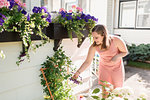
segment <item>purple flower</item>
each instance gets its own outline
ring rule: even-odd
[[[48,17],[49,18],[51,18],[51,16],[47,11]]]
[[[71,20],[72,18],[72,16],[66,16],[67,20]]]
[[[24,9],[20,12],[25,15],[28,13],[24,10]]]
[[[88,22],[88,19],[85,18],[85,20],[84,18],[85,22]]]
[[[30,15],[28,13],[27,17],[27,21],[30,21]]]
[[[46,20],[47,22],[51,23],[51,19],[50,18],[46,18]]]
[[[63,18],[66,17],[66,12],[62,11],[60,12],[59,12]]]
[[[85,19],[85,15],[86,16],[83,12],[81,15],[82,20],[83,19]]]
[[[78,16],[76,16],[77,20],[81,20],[82,19]]]
[[[79,84],[81,82],[76,79],[73,79],[71,76],[70,81],[72,81],[76,84]]]
[[[42,15],[41,17],[42,19],[46,17]]]
[[[86,15],[86,19],[91,19],[91,17],[88,13],[88,15]]]
[[[0,13],[1,18],[0,16],[0,18],[5,19],[7,19],[6,16]]]
[[[4,22],[4,21],[1,17],[0,19],[0,25],[2,26]]]
[[[5,15],[4,15],[0,13],[0,25],[2,26],[5,21],[3,20],[6,19]]]
[[[11,9],[15,4],[14,0],[11,0],[10,3],[9,9]]]
[[[72,15],[72,13],[67,13],[67,15]]]
[[[43,9],[45,13],[47,12],[47,8],[45,7],[41,7],[41,11]]]
[[[40,9],[40,7],[37,7],[35,6],[32,11],[34,12],[32,13],[38,13]]]
[[[21,11],[22,9],[23,8],[18,5],[18,11]]]

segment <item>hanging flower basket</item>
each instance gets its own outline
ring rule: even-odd
[[[48,27],[46,29],[46,34],[49,38],[50,36],[50,39],[61,39],[70,38],[68,35],[67,27],[66,29],[62,24],[58,23],[50,23]],[[83,30],[79,31],[85,36],[83,37],[88,37],[89,31],[90,30]],[[72,33],[72,38],[77,38],[76,34],[73,32]]]
[[[10,32],[4,31],[0,33],[0,42],[11,42],[22,41],[21,36],[20,38],[20,33],[18,32]],[[41,37],[34,34],[31,34],[31,40],[41,40]]]

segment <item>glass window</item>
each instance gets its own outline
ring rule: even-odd
[[[120,5],[120,16],[119,27],[124,28],[133,28],[135,26],[135,22],[136,8],[136,1],[130,1],[128,2],[121,2]]]
[[[137,23],[136,27],[139,28],[150,28],[150,0],[138,0],[137,13]]]
[[[43,6],[47,8],[48,6],[48,0],[41,0],[41,7],[43,7]]]

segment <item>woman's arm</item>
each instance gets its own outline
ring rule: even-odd
[[[95,46],[94,48],[92,44],[89,49],[88,54],[85,61],[84,62],[77,71],[73,77],[74,78],[76,79],[79,75],[81,73],[90,65],[93,58],[95,54]]]
[[[127,55],[128,53],[128,51],[125,43],[122,39],[118,37],[114,37],[114,41],[115,45],[119,50],[119,53],[112,58],[112,62],[113,60],[114,62],[118,60],[117,59],[121,58]]]

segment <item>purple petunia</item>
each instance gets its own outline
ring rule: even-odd
[[[16,3],[12,0],[8,2],[10,2],[10,4],[9,9],[13,8],[13,7],[15,4]]]
[[[24,9],[20,12],[25,15],[28,13],[24,10]]]
[[[2,26],[4,22],[4,21],[1,17],[0,19],[0,25]]]
[[[82,19],[78,16],[76,16],[77,20],[81,20]]]
[[[8,18],[4,17],[6,16],[0,13],[0,24],[2,27],[4,22],[6,22],[3,20]]]
[[[23,8],[18,5],[18,11],[21,11],[22,9]]]
[[[51,23],[51,19],[50,18],[46,18],[46,20],[47,22]]]
[[[71,20],[72,18],[72,16],[66,16],[67,20]]]
[[[47,12],[47,8],[45,7],[41,7],[41,12],[42,10],[43,9],[46,14]]]
[[[37,7],[35,6],[32,11],[34,13],[38,13],[40,9],[40,7]]]
[[[42,19],[46,17],[42,15],[41,17]]]
[[[76,79],[72,79],[74,78],[72,77],[71,76],[70,81],[72,81],[76,84],[80,84],[81,82]]]
[[[30,14],[28,14],[27,17],[27,21],[30,21]]]

